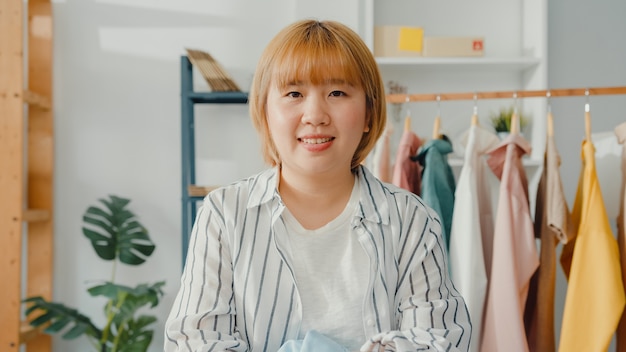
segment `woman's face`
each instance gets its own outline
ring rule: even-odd
[[[342,79],[330,79],[320,84],[313,84],[307,81],[288,82],[283,88],[273,84],[268,93],[267,104],[267,117],[270,134],[281,159],[282,173],[291,172],[309,175],[324,173],[347,172],[351,171],[351,160],[361,140],[363,133],[368,131],[366,117],[366,97],[363,89],[349,84]]]

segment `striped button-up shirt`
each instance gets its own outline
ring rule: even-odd
[[[181,280],[181,285],[165,327],[164,351],[277,351],[286,340],[297,339],[302,317],[302,309],[293,269],[294,259],[289,251],[286,226],[282,214],[285,208],[278,191],[279,170],[274,167],[252,177],[214,191],[207,196],[199,210],[191,235],[190,246]],[[369,339],[364,346],[377,349],[382,344],[385,351],[412,351],[425,349],[439,351],[467,351],[471,333],[471,326],[464,301],[450,280],[438,216],[414,194],[391,185],[382,183],[361,165],[355,171],[361,185],[358,210],[351,223],[369,259],[370,272],[363,307],[363,328]]]

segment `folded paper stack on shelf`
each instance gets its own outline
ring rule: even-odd
[[[226,92],[230,91],[239,92],[242,91],[234,81],[217,61],[208,53],[200,50],[190,49],[187,48],[188,57],[194,67],[198,69],[213,91]]]

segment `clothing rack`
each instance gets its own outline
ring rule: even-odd
[[[435,93],[423,94],[390,94],[386,96],[388,103],[400,103],[424,101],[438,101],[491,99],[514,98],[543,97],[549,98],[554,97],[588,96],[597,95],[613,95],[626,94],[626,86],[618,86],[614,87],[575,88],[539,90],[502,91],[480,92],[454,93],[445,93],[439,94]]]

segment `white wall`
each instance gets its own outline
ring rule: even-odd
[[[179,58],[187,47],[209,51],[231,73],[243,89],[248,87],[259,54],[269,39],[286,24],[313,11],[312,16],[322,17],[325,12],[356,27],[361,25],[353,14],[335,10],[330,0],[324,0],[317,9],[311,7],[315,2],[283,0],[177,1],[137,0],[82,1],[54,1],[54,93],[56,142],[55,199],[55,300],[77,307],[91,317],[101,317],[102,303],[85,294],[92,280],[110,278],[110,265],[97,258],[81,231],[83,211],[101,197],[111,194],[132,198],[131,207],[149,229],[157,247],[153,256],[142,267],[119,267],[117,280],[122,283],[166,281],[166,295],[158,308],[150,312],[160,317],[151,351],[161,351],[163,324],[177,289],[181,269],[180,140]],[[622,44],[626,30],[626,3],[617,0],[583,1],[549,0],[549,84],[555,88],[610,85],[626,85],[626,47]],[[247,116],[247,106],[202,106],[197,108],[197,156],[227,161],[236,159],[231,177],[244,177],[263,167],[259,156],[257,139]],[[552,103],[566,191],[573,196],[579,168],[580,141],[583,134],[582,103],[580,99],[557,98]],[[591,99],[594,131],[607,130],[625,120],[626,96]],[[89,351],[86,341],[64,341],[56,338],[55,351]],[[202,77],[195,77],[198,89],[206,89]],[[560,133],[567,127],[574,131]]]
[[[177,289],[181,271],[180,82],[180,58],[186,47],[209,51],[231,73],[242,88],[247,90],[258,56],[269,39],[293,18],[294,6],[290,0],[252,1],[157,1],[151,0],[88,1],[55,2],[54,9],[54,91],[56,147],[55,186],[55,266],[54,299],[80,309],[90,317],[97,317],[101,327],[103,302],[92,298],[86,292],[93,280],[110,279],[111,265],[96,257],[89,242],[81,233],[82,215],[87,207],[110,193],[131,198],[131,207],[151,233],[157,249],[145,265],[137,267],[118,267],[117,282],[128,284],[166,280],[166,296],[153,312],[159,319],[151,351],[161,351],[163,324]],[[198,123],[198,156],[243,160],[235,172],[240,178],[262,168],[255,135],[248,118],[246,106],[227,106],[217,111],[215,107],[198,107]],[[67,342],[56,338],[55,351],[88,351],[87,340]],[[206,89],[203,78],[197,77],[197,89]]]

